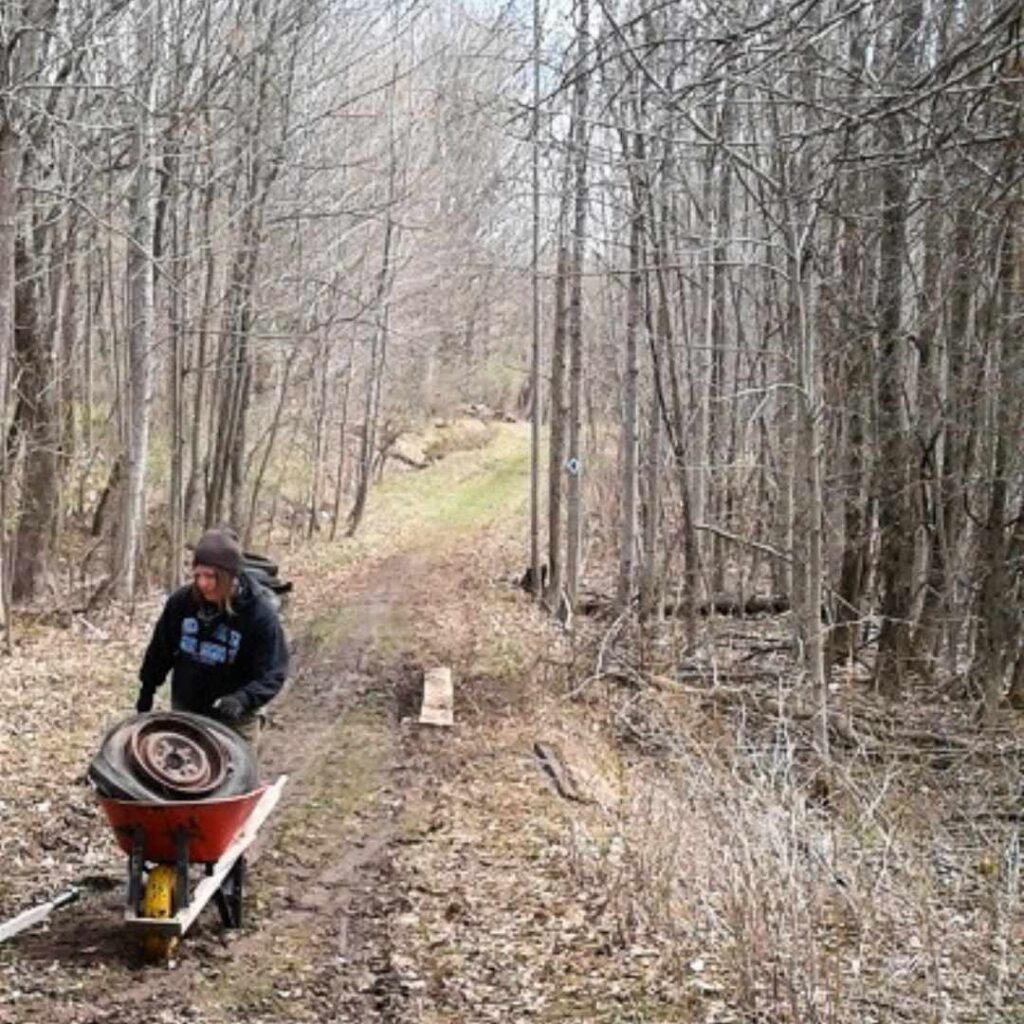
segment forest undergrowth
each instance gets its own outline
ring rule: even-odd
[[[788,654],[786,621],[768,616],[742,620],[723,617],[704,620],[699,646],[684,653],[672,623],[650,630],[644,640],[624,622],[590,623],[589,661],[576,661],[573,697],[602,718],[624,760],[623,788],[596,828],[574,829],[574,865],[585,883],[607,891],[607,913],[621,942],[654,945],[678,976],[745,1019],[771,1021],[1011,1021],[1024,1019],[1021,954],[1024,925],[1020,904],[1021,724],[1017,717],[982,733],[974,722],[973,707],[935,686],[917,685],[897,703],[878,697],[864,668],[836,669],[831,690],[831,756],[823,761],[814,750],[809,700]]]

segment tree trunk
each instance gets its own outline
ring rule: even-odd
[[[652,395],[649,406],[648,433],[643,469],[643,513],[642,520],[643,558],[640,568],[640,616],[645,620],[658,615],[658,610],[663,607],[659,576],[658,542],[661,513],[662,411],[658,395]],[[664,337],[653,343],[663,350],[665,346]]]
[[[887,146],[889,164],[882,170],[878,311],[879,330],[877,479],[879,542],[878,571],[881,593],[880,613],[882,621],[875,672],[875,684],[882,693],[896,697],[902,690],[909,653],[914,537],[910,496],[910,466],[904,419],[909,411],[903,408],[906,341],[903,336],[903,271],[906,254],[909,186],[909,169],[899,162],[907,143],[900,113],[892,113],[885,122],[882,133]],[[915,63],[912,49],[921,21],[921,0],[903,0],[896,42],[896,70],[894,83],[897,88],[910,80]]]
[[[707,328],[708,358],[704,413],[704,457],[707,468],[703,475],[702,515],[707,521],[728,523],[725,506],[731,488],[715,486],[716,481],[723,473],[724,452],[721,442],[729,413],[724,402],[726,394],[726,288],[728,277],[729,240],[731,216],[732,164],[728,153],[734,116],[734,87],[729,83],[723,89],[718,115],[717,137],[709,152],[708,183],[706,208],[713,211],[708,233],[710,249]],[[725,586],[726,551],[718,534],[712,533],[708,540],[712,592],[720,592]]]
[[[976,609],[977,635],[971,673],[983,696],[983,721],[989,725],[995,722],[1009,670],[1015,663],[1021,622],[1021,610],[1017,601],[1013,601],[1014,586],[1010,570],[1011,530],[1022,528],[1010,519],[1011,449],[1019,446],[1024,418],[1020,410],[1019,388],[1024,332],[1020,322],[1020,292],[1019,253],[1016,238],[1018,203],[1010,201],[1003,227],[999,271],[999,313],[996,403],[993,419],[996,435],[993,454],[988,512],[981,531],[978,558],[981,581]],[[1013,182],[1016,162],[1012,160],[1005,180]]]
[[[128,436],[125,452],[125,481],[115,575],[116,593],[130,602],[135,596],[137,555],[144,538],[145,480],[148,445],[152,371],[151,344],[154,312],[153,245],[154,240],[151,112],[153,108],[155,78],[152,66],[154,39],[155,7],[137,14],[136,28],[139,66],[142,73],[133,152],[135,167],[131,198],[131,236],[127,254],[127,275],[129,298],[129,318]]]
[[[356,494],[348,516],[347,537],[355,536],[365,512],[372,475],[385,367],[386,348],[389,326],[389,310],[385,301],[386,285],[379,289],[378,325],[373,334],[370,363],[367,373],[364,403],[364,409]],[[389,272],[388,265],[391,227],[386,230],[385,253],[381,276],[382,283]]]
[[[868,395],[862,392],[849,394],[843,414],[840,451],[836,460],[844,482],[841,494],[843,525],[843,543],[833,613],[834,621],[829,654],[829,662],[851,661],[856,651],[861,624],[870,552],[870,526],[873,516],[867,476],[867,425],[869,418]],[[838,354],[834,388],[845,390],[849,381],[868,379],[870,356],[866,343],[860,339],[854,310],[866,301],[862,241],[851,214],[844,218],[839,231],[839,287],[842,291],[837,332],[844,343]],[[847,195],[859,196],[858,183],[854,182],[843,191]]]
[[[21,160],[20,137],[5,116],[0,115],[0,411],[3,415],[3,422],[7,423],[10,382],[9,368],[11,356],[15,348],[16,301],[15,296],[16,281],[17,191]],[[10,645],[10,614],[11,582],[7,569],[9,564],[8,522],[10,509],[10,463],[6,442],[0,446],[0,616],[7,649]]]
[[[568,154],[564,166],[557,234],[557,249],[554,291],[549,399],[548,516],[548,581],[544,600],[550,610],[557,611],[561,602],[565,576],[565,565],[562,548],[563,528],[563,476],[565,472],[568,413],[565,388],[566,360],[567,288],[569,262],[568,219],[572,196],[569,189],[571,162]]]
[[[542,26],[540,0],[533,0],[532,9],[533,44],[531,58],[532,86],[531,138],[531,331],[530,385],[531,397],[530,411],[531,431],[530,454],[530,564],[533,598],[539,602],[543,593],[540,544],[541,540],[540,505],[542,405],[541,382],[541,303],[539,270],[541,211],[540,172],[540,126]]]
[[[583,510],[582,398],[584,377],[583,306],[583,277],[585,264],[588,199],[589,129],[588,125],[589,73],[588,63],[589,0],[578,0],[577,47],[577,69],[574,89],[573,186],[574,209],[567,328],[569,379],[568,459],[566,547],[566,593],[570,609],[575,607],[581,574]]]
[[[639,442],[638,407],[638,389],[639,367],[637,334],[641,328],[644,280],[642,267],[644,256],[644,240],[647,228],[644,212],[647,204],[642,169],[645,158],[641,104],[632,147],[625,129],[621,133],[624,159],[630,164],[630,184],[631,214],[629,224],[629,271],[625,325],[625,357],[620,445],[621,458],[619,536],[619,568],[615,608],[621,613],[629,607],[633,597],[637,557],[638,484]]]
[[[330,348],[325,337],[320,337],[318,345],[315,370],[316,381],[313,414],[313,455],[308,507],[308,516],[306,532],[307,539],[320,530],[320,516],[321,490],[325,456],[328,395],[328,384],[330,373]]]
[[[246,546],[250,545],[255,534],[257,504],[267,469],[276,441],[288,392],[288,387],[292,370],[298,354],[296,346],[284,359],[281,381],[273,417],[264,452],[259,467],[252,484],[249,508],[243,535],[243,540]]]
[[[30,600],[41,595],[46,587],[53,525],[58,491],[56,450],[57,438],[57,411],[54,395],[55,378],[50,335],[41,322],[37,275],[24,240],[20,238],[16,244],[16,300],[15,353],[17,374],[18,412],[24,474],[14,545],[12,596],[15,601]]]
[[[396,40],[393,44],[392,71],[387,87],[388,131],[388,167],[383,199],[384,217],[381,260],[377,275],[377,284],[371,307],[374,311],[375,323],[371,346],[371,356],[366,392],[356,495],[348,517],[347,537],[354,536],[365,513],[374,462],[377,429],[382,398],[391,318],[390,301],[396,267],[394,250],[397,231],[395,216],[399,168],[398,140],[396,135],[395,108],[396,87],[401,67]]]
[[[344,486],[347,469],[347,454],[350,398],[354,358],[354,342],[349,346],[348,359],[344,374],[344,382],[338,428],[338,449],[335,487],[331,521],[330,540],[335,540],[340,518],[340,513],[344,490]]]
[[[193,367],[194,384],[189,441],[189,476],[185,488],[182,513],[183,524],[189,524],[193,518],[197,496],[202,488],[205,493],[207,482],[201,477],[202,461],[201,454],[202,424],[204,416],[204,398],[207,388],[208,333],[213,314],[213,297],[216,268],[215,252],[211,244],[212,211],[216,193],[214,175],[209,168],[203,194],[200,236],[205,269],[199,315],[199,323]],[[209,138],[212,133],[206,117],[204,137]]]
[[[819,754],[827,758],[829,751],[828,706],[828,677],[825,661],[824,630],[822,620],[824,566],[822,532],[824,516],[823,485],[823,444],[821,435],[822,403],[820,397],[820,369],[813,318],[808,308],[808,289],[801,272],[803,251],[796,247],[790,265],[790,277],[798,332],[799,402],[798,457],[801,503],[804,508],[805,524],[804,542],[797,558],[806,562],[805,586],[802,605],[799,609],[800,629],[804,644],[803,663],[816,704],[814,735]]]

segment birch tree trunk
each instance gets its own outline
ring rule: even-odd
[[[154,305],[153,254],[153,214],[154,192],[151,164],[153,159],[152,116],[155,95],[154,40],[156,9],[152,5],[136,14],[136,50],[140,76],[133,144],[134,177],[132,185],[130,218],[131,230],[127,254],[128,310],[128,433],[125,451],[125,474],[115,570],[115,592],[123,599],[131,601],[135,596],[137,558],[144,536],[146,462],[148,449],[152,370],[152,342]]]

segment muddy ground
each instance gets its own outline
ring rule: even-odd
[[[235,934],[225,932],[211,905],[167,965],[148,965],[119,921],[123,896],[121,878],[112,871],[77,879],[86,886],[81,901],[56,915],[46,930],[18,937],[1,1021],[260,1020],[395,1019],[391,1009],[401,990],[393,981],[387,922],[399,899],[393,880],[392,851],[402,834],[401,818],[408,804],[419,798],[406,782],[414,765],[404,759],[403,715],[412,713],[420,669],[405,654],[382,655],[376,647],[378,629],[403,602],[409,575],[431,570],[404,555],[383,561],[363,590],[349,592],[331,611],[326,634],[294,637],[294,674],[286,693],[276,703],[260,752],[266,777],[289,776],[281,803],[250,855],[245,926]]]

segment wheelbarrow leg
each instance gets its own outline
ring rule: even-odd
[[[131,915],[138,915],[143,891],[144,851],[144,832],[139,826],[132,830],[132,843],[128,861],[128,878],[127,883],[126,906]]]
[[[174,833],[176,856],[176,877],[175,910],[187,908],[190,902],[188,869],[189,865],[189,834],[187,829],[179,828]]]
[[[214,896],[220,915],[222,923],[225,928],[240,928],[243,924],[243,895],[245,871],[245,857],[240,855],[219,889],[215,892]],[[208,865],[207,872],[211,873],[213,867]]]

